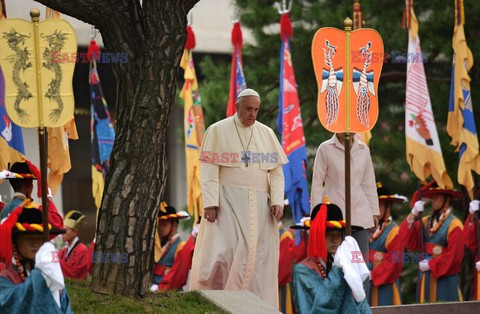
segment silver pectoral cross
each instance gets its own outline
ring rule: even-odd
[[[244,153],[242,158],[240,159],[243,161],[244,161],[246,167],[248,167],[248,162],[250,159],[250,157],[245,153]]]

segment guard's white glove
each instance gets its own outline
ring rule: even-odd
[[[159,291],[158,290],[158,285],[154,284],[152,284],[151,288],[150,286],[150,291],[153,292]]]
[[[418,216],[420,212],[423,212],[424,208],[425,202],[421,200],[417,201],[416,201],[413,208],[412,208],[411,212],[413,215]]]
[[[47,197],[51,199],[53,199],[53,197],[51,188],[48,187],[47,193]]]
[[[480,273],[480,261],[476,262],[475,266],[476,266],[477,271],[479,271]]]
[[[480,206],[480,201],[478,200],[472,200],[469,205],[469,211],[471,215],[472,213],[472,215],[479,210]]]
[[[65,288],[64,279],[59,261],[54,262],[53,260],[55,255],[58,253],[54,246],[51,242],[45,242],[40,248],[37,252],[35,258],[35,268],[41,271],[46,283],[50,290],[54,299],[60,308],[60,290]]]
[[[200,228],[200,224],[195,224],[192,230],[191,235],[196,238],[199,232]]]
[[[419,262],[419,269],[423,272],[429,271],[430,269],[429,265],[429,261],[427,260],[423,260]]]

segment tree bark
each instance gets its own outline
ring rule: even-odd
[[[137,0],[37,0],[51,8],[94,25],[99,28],[107,51],[128,54],[128,63],[112,64],[117,82],[117,97],[116,138],[111,156],[101,208],[99,213],[95,249],[96,262],[94,266],[91,290],[97,293],[144,296],[152,279],[154,234],[160,201],[164,191],[167,170],[166,135],[171,108],[175,99],[176,77],[186,38],[187,13],[198,0],[183,1],[175,0],[143,0],[142,4]],[[98,261],[99,253],[112,253],[114,257],[124,253],[128,254],[128,261],[123,263],[122,259]]]

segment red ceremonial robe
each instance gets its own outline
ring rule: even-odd
[[[83,280],[87,278],[88,271],[91,264],[92,257],[89,250],[86,245],[78,241],[74,245],[74,246],[71,250],[67,256],[67,248],[63,248],[59,253],[59,261],[61,265],[62,271],[65,278],[71,278]]]
[[[390,233],[387,240],[386,245],[387,253],[383,253],[382,258],[379,262],[374,268],[371,272],[372,283],[376,286],[380,286],[393,283],[398,279],[402,268],[401,258],[403,251],[403,246],[400,238],[398,235],[399,230],[396,226]],[[375,261],[375,251],[370,249],[370,261]],[[396,260],[396,256],[391,256],[396,254],[400,255],[400,262]]]
[[[59,214],[57,209],[53,201],[49,201],[48,206],[48,219],[50,223],[51,223],[53,228],[64,229],[63,220],[62,216]],[[42,209],[42,206],[40,206],[40,209]]]
[[[306,242],[305,237],[302,236],[299,245],[295,245],[295,240],[290,232],[284,228],[279,229],[280,235],[280,243],[279,266],[278,282],[279,286],[279,292],[280,310],[284,313],[289,314],[293,312],[292,298],[289,285],[292,281],[292,270],[294,265],[306,258]]]
[[[93,257],[95,246],[95,239],[94,239],[91,244],[89,248],[90,255],[92,258],[88,266],[87,270],[90,275],[92,274],[93,268]]]
[[[191,267],[195,243],[195,239],[192,235],[189,238],[181,248],[178,248],[176,254],[173,265],[168,271],[162,278],[162,281],[158,285],[158,290],[180,290],[186,283],[188,278],[188,274]]]
[[[478,250],[478,244],[476,235],[476,231],[475,220],[474,216],[470,214],[465,222],[464,230],[465,246],[470,250],[475,253],[476,258],[475,259],[475,263],[479,261]],[[480,273],[474,265],[474,300],[480,300]],[[479,223],[480,226],[480,220]]]
[[[371,237],[370,242],[369,259],[370,263],[372,284],[370,286],[370,306],[397,305],[401,305],[401,296],[399,282],[398,280],[402,269],[403,246],[402,241],[399,235],[399,226],[394,222],[387,221],[382,233],[375,238]]]
[[[443,277],[455,276],[460,272],[464,254],[464,244],[463,225],[452,213],[449,222],[444,224],[448,228],[444,238],[446,246],[439,246],[434,243],[430,243],[426,235],[425,248],[427,254],[434,257],[429,262],[430,271],[429,272],[436,282]],[[417,251],[421,251],[420,240],[420,223],[417,219],[409,230],[408,226],[408,222],[406,217],[400,226],[400,234],[405,248],[410,250]],[[449,294],[435,285],[428,287],[428,282],[425,282],[425,288],[421,285],[420,287],[419,302],[427,301],[432,302],[440,301],[434,295],[440,293],[445,294]],[[425,227],[424,231],[428,233],[427,222],[430,216],[424,216],[422,220]],[[453,294],[457,294],[455,290],[457,287],[453,286],[449,288]],[[462,301],[462,297],[458,288],[458,301]],[[427,288],[430,292],[430,296],[421,293],[426,291]],[[436,247],[440,247],[440,254],[435,253]],[[442,300],[445,301],[453,301],[451,300]]]

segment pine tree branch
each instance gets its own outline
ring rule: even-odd
[[[120,11],[126,0],[119,1],[114,6],[110,0],[36,0],[36,1],[62,13],[63,13],[81,20],[87,23],[95,25],[107,16],[114,11]]]
[[[183,13],[181,14],[186,17],[188,13],[199,0],[185,0],[181,1],[177,0],[166,0],[162,1],[156,0],[143,0],[143,9],[145,13],[147,25],[158,21],[159,12],[167,10],[173,12],[172,10]]]
[[[110,0],[39,0],[37,1],[55,10],[93,25],[102,33],[102,37],[107,50],[114,52],[126,52],[131,60],[142,50],[142,41],[145,39],[144,32],[145,25],[142,14],[142,8],[139,0],[118,0],[114,1]],[[113,40],[113,38],[119,38],[122,40]]]

